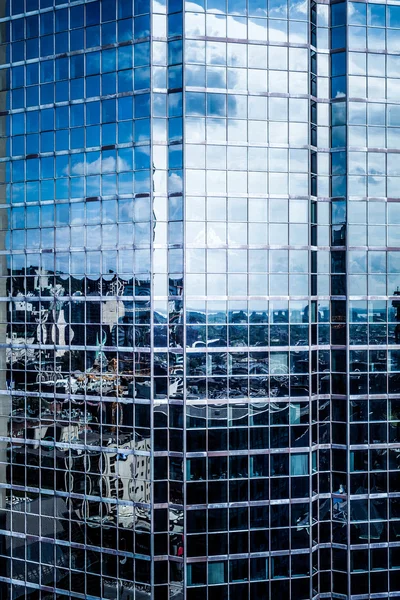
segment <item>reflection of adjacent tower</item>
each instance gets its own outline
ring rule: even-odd
[[[70,343],[74,345],[81,346],[85,345],[85,330],[84,319],[85,305],[82,297],[82,293],[78,291],[73,294],[74,299],[72,300],[70,308],[70,329],[68,330],[72,332],[72,338]]]
[[[66,491],[70,493],[86,493],[90,495],[98,495],[112,502],[92,503],[83,502],[82,513],[89,520],[97,520],[100,515],[108,515],[108,519],[117,521],[123,528],[133,528],[135,524],[140,518],[140,507],[136,507],[132,504],[150,504],[150,439],[144,438],[133,441],[121,442],[118,447],[110,447],[103,450],[98,468],[91,464],[94,460],[99,461],[98,454],[89,452],[83,455],[78,452],[71,457],[66,457],[66,475],[65,479]]]
[[[393,295],[398,297],[399,298],[392,301],[392,306],[396,309],[396,313],[395,320],[397,324],[396,323],[395,330],[395,340],[396,344],[400,344],[400,291],[398,287],[397,288],[394,292]]]

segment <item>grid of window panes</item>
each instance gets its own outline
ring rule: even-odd
[[[310,551],[318,538],[316,528],[311,534],[312,474],[317,472],[317,454],[311,451],[311,387],[310,348],[311,322],[320,322],[321,346],[329,343],[329,286],[316,311],[310,303],[310,51],[309,41],[310,9],[309,2],[197,2],[186,3],[184,63],[185,103],[185,253],[186,337],[185,470],[186,534],[185,539],[187,600],[225,598],[240,600],[276,597],[310,599],[315,593],[311,574],[318,557]],[[321,161],[321,205],[329,196],[329,161]],[[321,262],[319,276],[329,284],[329,240],[325,260]],[[320,374],[329,362],[329,352],[320,350]],[[322,207],[320,218],[322,228],[329,226],[329,216]],[[320,91],[328,109],[329,89],[321,84]],[[328,111],[320,110],[320,124],[327,126]],[[329,148],[328,136],[321,136],[321,147]],[[329,379],[325,378],[325,395],[330,393]]]
[[[3,0],[0,4],[0,228],[1,232],[0,365],[0,594],[15,599],[90,598],[176,600],[256,600],[280,597],[295,600],[323,597],[399,593],[400,469],[400,297],[398,184],[400,180],[400,3],[270,0],[170,0]]]
[[[1,79],[1,347],[0,512],[1,597],[17,599],[92,598],[166,598],[169,576],[179,590],[179,569],[165,574],[166,561],[152,565],[152,501],[151,472],[153,391],[151,261],[154,233],[151,111],[150,16],[158,23],[159,37],[166,47],[167,11],[161,0],[151,7],[147,0],[115,0],[79,2],[45,0],[6,0],[0,3]],[[159,398],[167,397],[165,361],[156,373],[165,375],[157,392]],[[177,544],[181,523],[175,517],[171,548]],[[150,595],[153,577],[160,583],[158,595]],[[166,204],[167,189],[161,189],[159,205]],[[161,57],[159,72],[166,74],[167,61]],[[166,227],[167,216],[159,219],[160,228]],[[159,420],[169,413],[158,409]]]
[[[348,33],[348,101],[347,105],[348,139],[348,225],[349,361],[349,491],[350,495],[349,530],[351,585],[348,593],[360,595],[398,593],[400,560],[398,544],[400,525],[400,450],[398,396],[400,389],[398,354],[400,314],[398,310],[399,262],[399,150],[400,115],[399,94],[400,7],[398,3],[351,3],[347,5]]]

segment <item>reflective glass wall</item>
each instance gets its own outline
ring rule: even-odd
[[[349,528],[351,592],[360,594],[398,592],[400,517],[399,393],[400,389],[398,358],[400,313],[398,309],[400,255],[398,238],[399,190],[399,95],[400,7],[397,2],[386,5],[349,3],[347,11],[348,39],[347,139],[348,191],[348,223],[347,246],[348,250],[349,392],[349,476],[348,487],[350,495]]]
[[[311,286],[317,287],[311,272],[311,235],[311,206],[317,219],[317,118],[325,125],[320,144],[327,150],[322,159],[321,200],[329,200],[329,100],[328,71],[318,91],[316,49],[310,50],[310,25],[317,26],[316,6],[305,2],[198,2],[186,3],[184,55],[185,113],[185,292],[186,324],[185,483],[186,583],[188,600],[210,599],[311,598],[318,590],[318,580],[312,578],[312,545],[318,541],[318,533],[311,523],[313,484],[317,495],[318,451],[312,451],[311,414],[311,322],[317,323],[317,302],[311,305]],[[321,323],[329,323],[329,269],[319,309]],[[311,102],[311,94],[325,98],[320,115],[316,101]],[[321,350],[321,372],[326,368],[329,352]],[[328,46],[324,46],[324,59],[328,59]],[[329,395],[329,375],[324,389]],[[329,345],[329,324],[325,340]]]
[[[400,155],[400,4],[301,0],[93,0],[0,0],[0,596],[8,599],[51,600],[66,598],[132,600],[253,600],[387,597],[400,595],[400,330],[399,205]]]
[[[152,422],[169,416],[162,406],[153,416],[153,397],[167,394],[165,360],[156,365],[151,352],[153,336],[166,339],[165,327],[153,334],[152,322],[166,323],[163,311],[153,312],[151,268],[156,219],[152,201],[154,162],[151,149],[152,129],[150,6],[147,1],[59,2],[44,0],[1,1],[1,294],[1,564],[2,598],[151,598],[151,581],[168,582],[164,564],[152,565]],[[166,39],[166,7],[158,3],[153,19],[160,21],[160,36]],[[166,53],[161,53],[161,80],[166,71]],[[155,391],[153,373],[164,374]],[[156,120],[153,127],[159,132],[166,120]],[[161,205],[166,205],[166,189],[162,189]],[[166,282],[160,294],[168,295]]]

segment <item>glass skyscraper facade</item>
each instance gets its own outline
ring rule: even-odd
[[[295,0],[0,0],[0,597],[5,600],[281,600],[396,598],[400,591],[400,2]]]

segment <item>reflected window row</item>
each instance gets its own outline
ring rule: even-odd
[[[87,226],[101,224],[110,225],[120,222],[125,222],[137,224],[141,222],[151,221],[151,208],[150,199],[146,197],[142,198],[112,200],[81,202],[49,204],[44,204],[32,206],[9,208],[4,208],[0,212],[3,229],[7,231],[11,228],[13,230],[52,227],[60,227],[68,225],[77,226]],[[169,200],[171,210],[175,207],[179,210],[180,197]],[[301,205],[294,204],[293,211],[296,207],[300,208]],[[19,259],[14,255],[15,260],[23,260]]]
[[[307,20],[307,16],[308,2],[304,8],[298,6],[295,2],[284,0],[269,0],[268,3],[264,0],[249,0],[249,3],[244,0],[237,1],[235,0],[219,0],[216,2],[212,0],[197,0],[185,8],[189,11],[202,12],[202,9],[210,13],[224,13],[233,14],[239,16],[246,16],[247,14],[257,16],[267,16],[273,18],[285,18],[303,20]]]
[[[309,203],[308,199],[266,198],[257,198],[235,197],[230,195],[226,198],[218,196],[210,196],[206,198],[199,196],[186,196],[185,217],[186,222],[195,221],[199,227],[199,222],[206,221],[213,223],[220,221],[228,223],[236,222],[241,223],[240,227],[244,227],[244,223],[273,223],[274,227],[278,224],[291,224],[296,223],[307,224],[309,216]],[[329,204],[321,202],[318,206],[318,220],[320,224],[329,224]],[[232,153],[233,157],[243,156],[244,161],[247,154],[239,147]],[[284,165],[285,153],[281,155],[279,151],[274,157],[281,165],[282,170]],[[219,147],[219,153],[225,155],[220,146],[211,146],[210,154],[216,153],[215,149]],[[202,158],[200,149],[196,154],[197,161]],[[186,243],[191,244],[190,236]],[[293,150],[294,155],[297,156],[297,150]],[[248,157],[251,158],[251,152]]]
[[[114,199],[117,193],[122,195],[125,199],[133,194],[149,194],[151,187],[151,172],[145,170],[136,173],[136,178],[132,172],[116,175],[108,175],[84,177],[64,178],[53,180],[34,181],[22,183],[22,179],[7,190],[7,194],[9,203],[16,204],[43,201],[64,200],[72,199],[81,200],[85,198],[97,198],[102,195]],[[166,193],[166,184],[160,191]],[[181,180],[178,174],[177,179]]]
[[[367,48],[372,51],[377,50],[385,50],[388,52],[398,52],[400,49],[400,38],[398,29],[391,29],[387,28],[352,26],[348,26],[348,41],[347,46],[349,50],[364,50]],[[334,44],[335,48],[345,47],[343,35],[336,33]]]
[[[362,126],[348,126],[348,140],[349,146],[355,149],[363,149],[367,147],[395,150],[400,149],[400,128],[388,127],[373,127],[369,128]]]
[[[366,77],[354,76],[350,76],[348,86],[348,95],[353,98],[367,98],[370,100],[381,100],[386,98],[392,101],[398,99],[398,91],[400,88],[400,84],[399,80],[386,77],[385,79],[370,76]]]
[[[390,422],[388,428],[386,423],[371,423],[368,427],[368,423],[358,424],[350,424],[350,443],[353,445],[364,444],[371,443],[369,444],[394,443],[399,442],[400,424],[395,422],[396,423]],[[390,421],[394,421],[393,417]]]
[[[186,124],[186,140],[191,143],[204,143],[206,140],[211,143],[220,142],[250,142],[251,144],[260,145],[268,144],[269,139],[272,143],[283,144],[289,144],[295,146],[304,146],[309,144],[309,128],[306,123],[290,122],[283,123],[270,121],[265,123],[261,126],[259,121],[254,120],[222,119],[207,119],[199,117],[187,117]],[[200,180],[201,191],[199,192],[204,194],[204,184]],[[265,190],[254,192],[260,194],[265,194]],[[218,193],[217,188],[214,193]],[[191,193],[195,193],[194,189]]]
[[[366,124],[370,125],[372,130],[374,131],[373,127],[378,126],[385,126],[386,124],[390,126],[397,126],[399,122],[398,108],[398,104],[392,104],[357,102],[349,102],[348,116],[350,125],[359,125]]]
[[[246,67],[258,69],[267,69],[267,67],[273,70],[307,71],[308,66],[308,50],[303,48],[289,48],[277,45],[271,46],[267,46],[254,44],[249,45],[234,43],[217,42],[209,40],[205,41],[189,39],[185,41],[185,50],[187,55],[185,60],[185,64],[203,64],[224,66],[241,68]]]
[[[145,0],[114,0],[110,0],[106,7],[100,2],[88,3],[82,5],[48,11],[39,15],[33,15],[26,18],[27,30],[23,32],[23,19],[15,20],[13,28],[22,35],[16,39],[22,39],[26,37],[36,37],[39,32],[39,21],[41,33],[49,30],[60,31],[70,28],[79,28],[85,26],[91,26],[125,18],[133,15],[150,12],[150,4]],[[53,8],[54,3],[50,0],[26,0],[28,12],[32,12],[42,9]],[[24,0],[14,0],[8,7],[4,16],[16,16],[24,12]],[[56,6],[63,3],[57,0]],[[161,8],[162,2],[157,5]],[[178,3],[175,8],[179,7]]]
[[[94,275],[94,268],[96,273],[116,273],[117,255],[116,251],[107,253],[107,248],[129,247],[136,246],[136,251],[125,251],[121,249],[119,257],[120,272],[127,272],[127,260],[132,259],[130,272],[139,272],[144,269],[138,266],[134,267],[134,252],[141,252],[140,248],[145,248],[150,246],[152,234],[150,223],[142,223],[138,225],[111,225],[80,227],[73,228],[63,227],[23,230],[14,231],[11,235],[10,244],[13,250],[26,248],[32,250],[40,248],[53,249],[55,244],[58,249],[88,248],[86,256],[84,252],[80,252],[78,257],[73,251],[70,258],[74,264],[71,273],[78,273],[88,272]],[[104,248],[103,255],[103,267],[101,263],[101,253],[91,254],[90,250]],[[148,261],[146,261],[146,271],[148,268]],[[97,267],[93,267],[93,260]],[[85,258],[87,265],[85,269]],[[181,267],[178,271],[183,271]]]
[[[308,77],[307,73],[290,72],[290,80],[288,80],[287,74],[282,71],[265,71],[264,78],[259,70],[228,67],[209,66],[205,67],[192,65],[187,64],[185,69],[186,79],[186,85],[191,87],[202,88],[215,88],[232,90],[236,90],[244,92],[248,90],[251,93],[258,93],[273,92],[271,93],[287,92],[289,87],[290,93],[304,95],[308,94]]]
[[[196,482],[190,482],[186,484],[186,504],[195,506],[219,504],[265,501],[269,499],[303,499],[307,500],[310,496],[309,483],[308,479],[304,477],[283,477],[274,479],[262,478],[224,481]],[[268,543],[267,529],[261,533],[256,534],[252,537],[257,538],[253,552],[268,551]],[[304,531],[298,532],[297,528],[293,528],[293,532],[296,537],[301,539],[301,547],[309,547],[309,535]],[[207,553],[203,549],[195,555],[204,557]],[[285,549],[285,544],[283,543],[275,549]],[[239,553],[248,552],[243,545]],[[245,538],[247,544],[248,533],[246,531]],[[202,536],[204,541],[206,536]]]
[[[133,18],[120,18],[117,23],[97,24],[77,27],[72,25],[70,30],[66,24],[63,29],[56,21],[60,19],[68,20],[68,9],[60,9],[54,12],[50,11],[40,14],[1,23],[3,34],[3,39],[8,42],[5,58],[6,63],[23,61],[25,56],[32,59],[78,51],[87,50],[110,44],[129,42],[133,39],[142,39],[148,37],[150,33],[150,19],[149,14],[138,15]],[[158,17],[158,28],[160,37],[166,37],[166,25],[165,18]],[[170,19],[169,35],[174,35],[173,30],[179,30],[179,23],[174,23],[174,19]],[[85,6],[81,5],[80,7],[71,7],[72,11]],[[97,3],[87,3],[87,7],[93,6]],[[56,23],[54,28],[54,15]],[[39,28],[39,16],[40,18],[40,31]]]
[[[375,54],[370,52],[364,53],[359,53],[351,52],[349,55],[350,64],[349,65],[349,75],[365,75],[381,77],[385,75],[392,78],[399,78],[399,73],[398,67],[399,63],[399,56],[390,54]]]
[[[270,559],[264,557],[258,558],[250,559],[250,565],[248,559],[238,559],[229,561],[229,581],[233,582],[238,581],[259,580],[284,577],[283,573],[286,566],[286,577],[290,576],[295,577],[308,575],[310,570],[310,559],[308,554],[298,554],[291,557],[287,556],[275,556]],[[211,585],[228,581],[228,562],[213,562],[207,563],[192,563],[187,565],[188,585]],[[268,563],[271,562],[271,573],[269,573]],[[218,581],[217,573],[222,581]],[[208,567],[208,580],[207,577],[207,565]]]
[[[264,147],[249,148],[245,146],[229,145],[215,145],[209,144],[205,147],[198,145],[186,144],[186,164],[189,169],[196,168],[205,168],[207,163],[207,169],[221,169],[245,171],[273,171],[285,173],[308,173],[309,157],[308,150],[291,148],[290,150]],[[296,195],[303,194],[299,179],[299,188]],[[280,202],[283,210],[286,202],[283,198]],[[245,172],[240,174],[241,178],[245,176]],[[234,220],[242,220],[237,218]]]
[[[207,12],[205,14],[200,12],[196,13],[187,12],[185,20],[185,35],[189,37],[204,36],[222,38],[240,39],[244,41],[252,40],[268,42],[308,44],[308,24],[304,21],[251,17],[247,17],[218,14]]]
[[[14,110],[22,109],[28,106],[36,107],[40,104],[52,104],[55,100],[55,96],[56,90],[63,101],[68,100],[68,84],[55,86],[50,79],[49,82],[40,86],[40,101],[39,98],[39,86],[33,86],[25,88],[14,89],[10,95],[10,108]],[[118,85],[118,93],[146,90],[150,88],[150,67],[137,67],[134,69],[127,69],[123,71],[119,71],[117,79]],[[86,80],[86,85],[89,96],[100,96],[100,77],[93,80]],[[82,98],[85,79],[81,76],[70,90],[72,98]],[[104,81],[105,75],[101,75],[104,83],[111,84],[110,93],[116,93],[116,80],[111,77]],[[100,122],[98,116],[94,116],[95,123]]]
[[[186,94],[186,111],[189,118],[192,115],[218,117],[223,117],[255,120],[270,121],[301,122],[308,123],[308,100],[301,98],[281,98],[272,96],[233,94],[188,91]],[[192,119],[194,123],[197,121]]]
[[[149,54],[150,50],[150,43],[130,45],[117,48],[74,55],[68,58],[60,58],[38,62],[33,62],[25,66],[13,66],[11,70],[11,91],[26,86],[49,83],[56,81],[68,80],[70,76],[74,78],[93,76],[136,67],[147,66],[150,62]],[[54,52],[47,52],[46,55],[52,55]]]
[[[393,176],[399,175],[399,169],[397,163],[398,157],[398,153],[362,152],[352,152],[348,152],[350,181],[350,187],[352,181],[357,182],[367,182],[364,176],[368,175],[368,183],[373,189],[376,185],[378,190],[383,185],[383,191],[385,191],[385,176],[394,177],[390,181],[396,182],[396,177]],[[384,206],[378,206],[376,202],[371,201],[368,205],[368,210],[371,216],[376,214],[379,220],[377,223],[382,223],[382,216],[386,212]],[[388,206],[388,221],[393,223],[397,222],[396,213],[398,206],[395,202]],[[341,156],[335,158],[335,170],[341,169]],[[366,208],[365,204],[358,207],[353,205],[353,210],[361,210]],[[375,196],[386,196],[386,193],[375,193]],[[355,221],[351,220],[351,222],[366,222],[364,221]],[[356,195],[367,195],[363,194],[356,193]],[[352,210],[351,205],[348,210]],[[357,179],[354,175],[358,175]]]
[[[310,578],[296,578],[292,580],[277,580],[269,583],[261,581],[249,583],[224,584],[214,586],[209,584],[205,587],[200,587],[189,588],[187,592],[188,600],[204,600],[206,597],[209,600],[228,600],[228,594],[236,600],[256,600],[261,597],[266,599],[271,597],[269,588],[271,587],[271,594],[277,595],[283,597],[290,597],[294,600],[307,600],[310,596]]]
[[[69,107],[61,106],[55,108],[47,108],[25,112],[13,113],[11,117],[11,128],[14,137],[23,134],[33,134],[56,129],[65,129],[69,124],[71,128],[87,125],[96,125],[102,122],[102,117],[104,123],[115,122],[117,118],[117,111],[119,122],[151,116],[149,106],[150,98],[149,94],[139,94],[134,96],[130,95],[122,98],[90,102],[83,102],[74,104]],[[49,157],[40,159],[44,165],[49,164]],[[112,155],[116,152],[105,151],[104,157]],[[76,156],[71,156],[72,163],[77,160]],[[69,160],[66,158],[58,160]],[[129,154],[129,150],[124,151]],[[44,172],[43,177],[47,177]],[[113,118],[109,119],[111,114]],[[140,153],[140,149],[136,150]]]
[[[149,87],[147,68],[136,67],[133,79],[133,70],[127,70],[95,76],[82,77],[67,81],[34,84],[26,87],[24,94],[21,88],[12,92],[12,108],[16,110],[24,108],[35,108],[41,105],[46,105],[74,100],[87,100],[93,98],[97,99],[101,95],[106,96],[110,95],[134,92],[138,89],[143,90]],[[166,68],[154,67],[156,71],[155,76],[159,88],[166,88]],[[170,87],[179,87],[172,85],[173,78],[178,76],[170,70]]]

